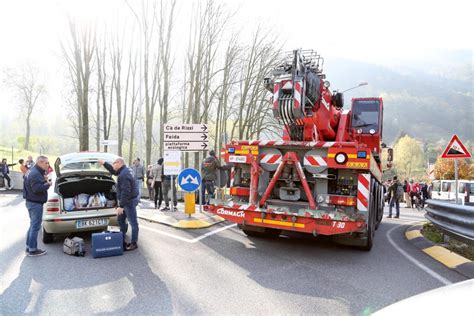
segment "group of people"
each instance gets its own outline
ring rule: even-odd
[[[31,170],[35,163],[32,156],[28,156],[28,158],[26,161],[23,159],[19,159],[18,163],[13,163],[9,164],[6,158],[3,158],[0,164],[0,175],[2,179],[0,180],[5,181],[6,181],[6,188],[8,189],[13,189],[12,182],[10,175],[10,167],[12,167],[18,164],[19,164],[20,170],[24,178],[26,174],[27,174],[29,170]],[[5,182],[2,182],[3,186],[5,186]]]
[[[392,218],[392,208],[395,207],[396,211],[395,218],[399,218],[400,210],[400,202],[406,203],[406,208],[424,208],[425,202],[431,195],[431,186],[423,182],[415,182],[413,179],[409,181],[408,180],[404,180],[403,184],[399,181],[397,176],[393,176],[393,180],[389,180],[384,184],[385,194],[385,198],[389,205],[389,213],[388,218]]]
[[[148,166],[146,175],[148,191],[150,200],[154,201],[155,209],[159,209],[162,211],[169,211],[170,209],[169,192],[172,191],[173,199],[173,211],[177,211],[177,200],[176,183],[172,184],[171,176],[164,174],[163,164],[164,160],[163,158],[159,158],[156,164]],[[208,157],[202,162],[202,198],[203,204],[209,204],[210,200],[214,195],[215,191],[215,186],[216,176],[218,169],[224,169],[216,156],[215,151],[211,150]],[[163,208],[160,207],[164,199],[165,205]]]

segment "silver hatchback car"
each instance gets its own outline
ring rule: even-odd
[[[54,241],[54,234],[70,233],[105,229],[109,225],[117,225],[117,218],[115,209],[116,203],[115,181],[111,174],[102,166],[97,161],[104,160],[111,163],[118,157],[110,153],[90,152],[81,152],[63,155],[55,161],[55,175],[52,175],[53,184],[48,191],[48,201],[44,204],[43,217],[43,243],[49,243]]]

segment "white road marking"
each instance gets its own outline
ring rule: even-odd
[[[237,226],[238,225],[234,223],[206,233],[198,237],[192,239],[183,237],[169,233],[153,228],[143,225],[140,226],[140,229],[144,229],[155,232],[162,235],[180,240],[186,242],[191,243],[195,243],[203,239],[233,227]]]
[[[391,232],[395,229],[400,227],[401,226],[396,226],[392,228],[386,233],[387,238],[394,248],[397,250],[410,261],[420,268],[421,269],[445,285],[448,285],[453,283],[426,266],[416,259],[414,258],[405,251],[394,242],[391,236]],[[412,222],[410,223],[414,224],[417,222]]]

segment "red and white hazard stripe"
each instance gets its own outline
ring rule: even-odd
[[[260,157],[260,163],[275,164],[280,164],[282,160],[282,158],[281,154],[262,154]]]
[[[235,144],[242,145],[265,146],[269,147],[272,146],[300,146],[304,147],[323,148],[329,148],[337,146],[340,147],[355,147],[356,145],[355,143],[345,142],[326,142],[322,141],[314,142],[290,141],[273,141],[255,140],[250,141],[234,141]]]
[[[302,89],[301,82],[297,81],[295,82],[294,91],[294,107],[298,109],[300,108],[301,104],[301,95]]]
[[[325,157],[314,155],[309,155],[304,157],[304,165],[307,166],[327,166],[327,158]]]
[[[280,84],[278,83],[277,82],[274,86],[273,103],[273,109],[278,109],[279,101],[279,96]]]
[[[370,174],[359,174],[358,178],[357,197],[357,209],[360,211],[367,211],[369,206],[369,196],[370,190],[369,192],[370,180]]]

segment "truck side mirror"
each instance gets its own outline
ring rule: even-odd
[[[393,160],[393,148],[388,148],[388,155],[387,160],[388,162],[392,162]]]

